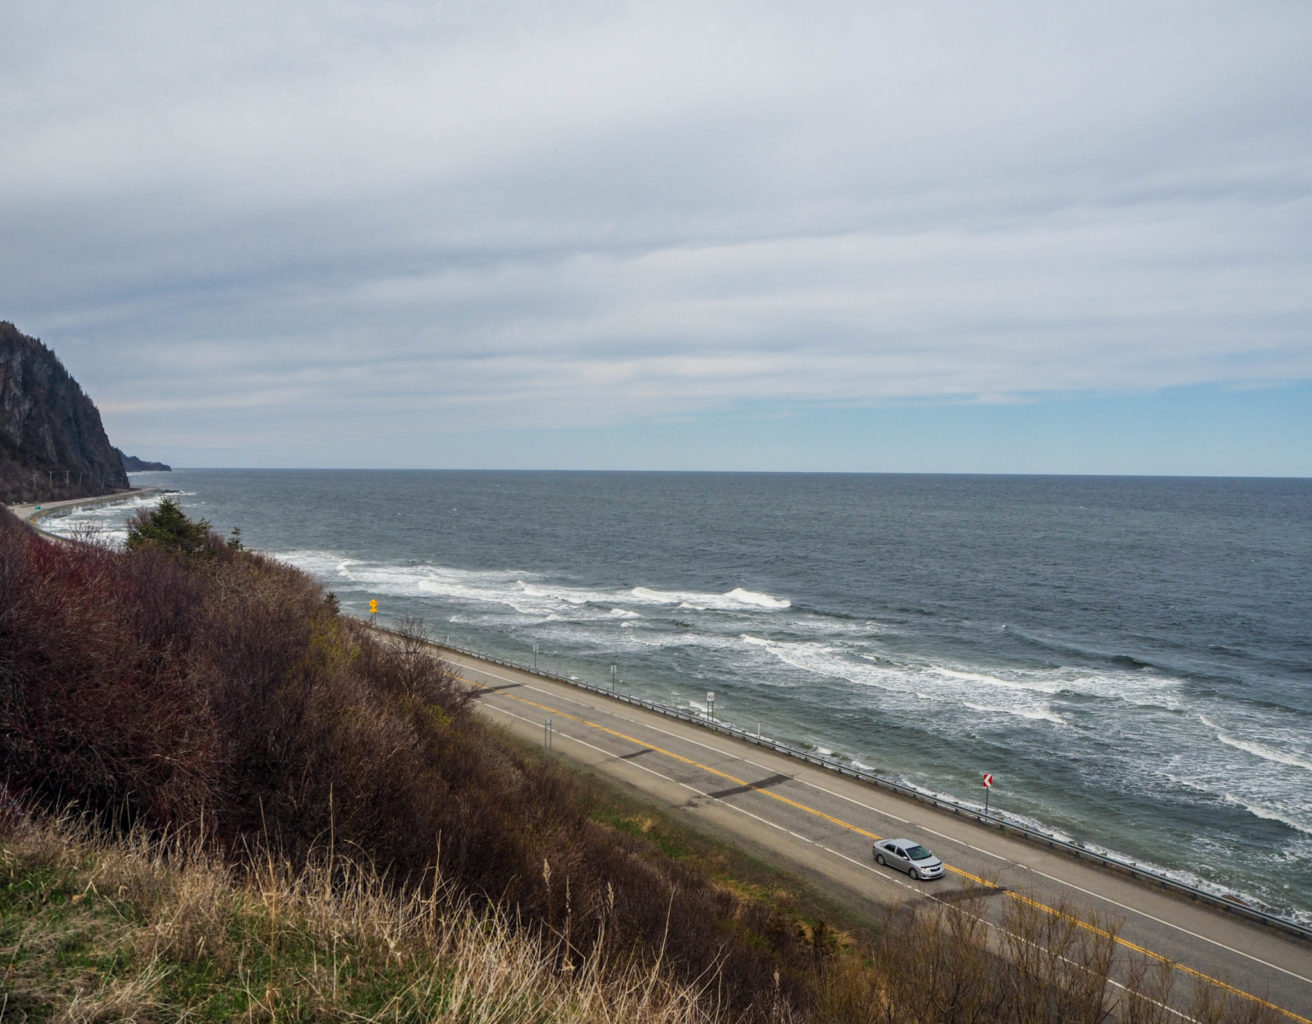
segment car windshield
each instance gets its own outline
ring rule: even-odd
[[[908,848],[907,853],[908,857],[913,860],[921,860],[931,858],[932,854],[925,847],[918,845]]]

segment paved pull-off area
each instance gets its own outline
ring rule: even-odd
[[[466,683],[476,689],[485,712],[517,734],[607,774],[681,810],[729,840],[791,870],[825,890],[875,914],[894,902],[936,898],[971,905],[996,926],[1001,920],[1004,901],[1020,901],[1027,909],[1059,915],[1083,928],[1113,933],[1127,960],[1133,955],[1176,965],[1175,995],[1185,1006],[1198,984],[1218,986],[1236,998],[1279,1010],[1279,1019],[1312,1023],[1312,943],[1000,832],[968,815],[955,815],[718,733],[554,680],[438,647]],[[946,863],[946,877],[922,883],[872,861],[871,841],[904,835],[923,842]]]

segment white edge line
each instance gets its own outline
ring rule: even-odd
[[[953,844],[1001,861],[1017,869],[1046,879],[1053,883],[1070,889],[1167,928],[1288,976],[1303,983],[1312,984],[1312,979],[1247,952],[1115,900],[1060,878],[1033,869],[996,853],[876,808],[857,799],[794,776],[791,781],[850,804],[870,813],[904,824],[912,825]],[[713,746],[696,737],[691,738],[677,734],[654,724],[636,723],[661,735],[668,736],[768,772],[770,767],[755,762],[732,751]],[[490,677],[516,683],[520,687],[557,700],[558,694],[479,666],[477,670]],[[583,707],[596,707],[587,704],[581,698],[569,698]],[[813,845],[821,845],[803,836],[796,837]],[[834,855],[851,860],[846,855],[830,850]],[[774,826],[791,835],[797,835],[779,826]]]

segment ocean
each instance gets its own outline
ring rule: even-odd
[[[418,618],[431,638],[673,705],[703,709],[712,692],[716,717],[970,805],[984,805],[983,774],[993,774],[989,810],[1312,927],[1312,480],[1112,477],[448,471],[179,470],[133,475],[136,485],[170,487],[189,515],[312,574],[337,596],[344,611],[364,618],[376,598],[382,625]],[[54,531],[121,537],[128,506],[88,508],[45,525]]]

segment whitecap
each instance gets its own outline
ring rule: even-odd
[[[1269,748],[1261,744],[1247,742],[1223,736],[1217,737],[1223,742],[1256,755],[1267,760],[1306,770],[1312,771],[1312,761]]]
[[[791,608],[791,601],[767,594],[750,591],[743,588],[736,588],[722,596],[734,602],[758,608],[763,608],[771,610],[785,610]]]
[[[791,601],[738,588],[723,594],[691,591],[666,591],[640,586],[632,589],[627,596],[641,603],[668,605],[687,610],[698,611],[781,611],[791,607]]]
[[[1045,721],[1059,725],[1067,725],[1066,721],[1059,715],[1046,709],[1029,709],[1018,707],[1000,707],[975,704],[968,702],[964,702],[964,706],[972,710],[982,713],[993,713],[1010,715],[1034,721]]]
[[[1014,679],[944,667],[933,667],[932,671],[949,678],[963,681],[973,685],[983,685],[1015,690],[1022,690],[1047,694],[1055,694],[1066,688],[1066,684],[1058,679],[1043,679],[1035,677]]]
[[[1217,740],[1226,745],[1253,755],[1264,760],[1309,771],[1312,771],[1312,761],[1300,757],[1295,754],[1277,750],[1265,745],[1228,736],[1217,729],[1216,736]],[[1204,717],[1200,716],[1205,724],[1217,728]]]
[[[1306,835],[1312,836],[1312,823],[1297,820],[1281,809],[1272,809],[1226,792],[1221,797],[1226,803],[1239,807],[1255,817],[1265,820],[1277,822]]]

